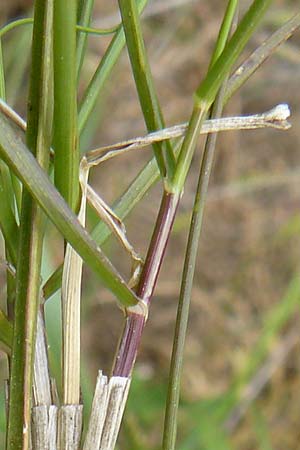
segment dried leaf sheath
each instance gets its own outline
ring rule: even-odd
[[[67,405],[70,404],[78,404],[80,395],[80,319],[81,297],[82,265],[82,259],[70,244],[67,244],[64,262],[62,281],[62,307],[63,345],[63,403]],[[81,184],[82,188],[81,201],[78,219],[81,224],[85,227],[86,203],[88,172],[88,168],[83,160],[81,166]]]
[[[84,443],[83,450],[114,450],[127,398],[130,385],[130,378],[122,377],[111,377],[110,380],[99,371],[96,386],[86,438]]]

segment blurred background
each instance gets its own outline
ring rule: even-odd
[[[300,401],[299,319],[300,291],[299,267],[300,245],[299,177],[300,173],[300,89],[300,32],[280,48],[230,101],[223,115],[237,115],[262,112],[279,103],[289,103],[292,113],[292,127],[289,131],[265,130],[223,133],[219,135],[216,156],[205,213],[195,277],[183,376],[177,448],[181,450],[218,450],[228,449],[251,450],[300,450]],[[160,276],[134,374],[131,392],[120,438],[120,449],[160,449],[170,356],[186,241],[203,143],[201,138],[194,159]],[[192,106],[192,93],[205,73],[226,4],[219,0],[151,0],[143,15],[143,28],[152,70],[167,125],[188,121]],[[81,149],[85,150],[145,134],[145,128],[126,52],[124,50],[81,138]],[[124,319],[111,295],[104,290],[91,272],[84,273],[83,306],[83,396],[89,403],[98,369],[109,372]],[[31,31],[28,25],[9,33],[2,41],[7,83],[7,102],[25,116]],[[100,195],[111,205],[151,156],[151,149],[113,159],[91,172],[92,184]],[[162,187],[157,184],[126,219],[127,234],[137,251],[145,255],[159,206]],[[263,23],[255,34],[243,55],[242,60],[300,8],[297,1],[277,0],[272,5]],[[79,99],[109,44],[110,37],[90,36],[79,88]],[[117,1],[106,2],[95,0],[92,26],[102,28],[118,24]],[[32,1],[5,1],[0,6],[1,25],[13,19],[32,15]],[[53,355],[59,340],[59,299],[57,295],[48,302],[48,331]],[[45,275],[62,261],[61,238],[49,225],[49,245]],[[104,249],[124,275],[129,276],[129,260],[115,240],[110,238]],[[241,14],[251,2],[241,1]],[[98,219],[90,212],[90,227]],[[53,368],[59,362],[53,356]],[[0,424],[3,433],[3,418]]]

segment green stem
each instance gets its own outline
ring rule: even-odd
[[[8,121],[0,112],[0,156],[17,175],[24,184],[30,193],[43,209],[46,214],[59,230],[65,238],[82,258],[98,275],[103,282],[117,297],[122,305],[127,306],[136,304],[138,300],[131,290],[85,229],[80,224],[76,216],[68,206],[62,197],[55,188],[48,177],[20,139],[11,127]]]
[[[2,161],[0,161],[0,201],[1,207],[0,222],[0,226],[5,242],[5,251],[6,259],[9,264],[12,263],[16,268],[17,254],[17,250],[19,231],[15,216],[15,198],[17,204],[20,197],[18,193],[19,184],[15,177],[10,171],[7,165]],[[7,286],[6,293],[6,299],[7,311],[10,318],[12,315],[13,305],[15,298],[15,279],[8,269],[6,272],[6,281]],[[0,38],[0,99],[6,99],[4,65],[2,49],[2,43]],[[2,331],[5,332],[5,326]]]
[[[272,0],[254,0],[252,4],[240,23],[232,37],[221,53],[216,62],[210,65],[206,76],[199,86],[195,93],[195,102],[192,114],[179,156],[174,176],[169,186],[169,190],[175,192],[181,192],[183,188],[185,181],[191,162],[203,121],[222,83],[242,51]]]
[[[40,295],[40,276],[45,218],[41,210],[33,200],[29,192],[24,189],[22,199],[22,205],[20,227],[20,236],[18,260],[16,279],[16,293],[14,327],[10,380],[9,407],[7,442],[7,450],[29,449],[29,438],[31,411],[32,384],[37,314]],[[36,0],[35,7],[32,52],[32,63],[28,109],[28,121],[26,135],[26,143],[36,157],[40,167],[47,171],[51,141],[52,101],[52,68],[51,64],[52,44],[52,14],[53,6],[50,0],[46,3],[42,0]]]
[[[190,166],[203,122],[205,120],[208,110],[208,106],[204,104],[200,108],[196,105],[193,110],[188,126],[187,130],[180,152],[177,162],[176,170],[173,179],[170,184],[169,190],[172,192],[182,192],[187,174]]]
[[[219,32],[217,40],[210,62],[209,68],[210,70],[218,58],[219,58],[223,51],[225,47],[228,40],[228,36],[231,28],[234,16],[235,16],[239,0],[229,0],[227,6],[221,26]]]
[[[300,26],[300,14],[298,14],[274,33],[248,58],[244,62],[229,79],[225,96],[224,105],[233,95],[277,48],[281,44]],[[114,204],[112,208],[121,219],[125,219],[127,216],[148,191],[160,178],[155,158],[152,158],[140,172],[132,183]],[[93,230],[92,235],[100,246],[110,237],[111,232],[101,220]],[[49,287],[48,296],[52,295],[60,286],[60,281],[59,271],[61,274],[61,268],[58,268],[46,283],[44,288],[48,289],[48,282],[49,280]]]
[[[140,201],[148,191],[152,185],[160,179],[159,173],[155,157],[153,157],[137,176],[130,186],[113,206],[113,210],[122,221]],[[47,299],[53,295],[61,286],[62,266],[59,266],[52,274],[45,283],[43,289],[45,299]],[[100,221],[94,229],[91,235],[100,247],[109,237],[111,234],[111,229],[107,227],[103,221]]]
[[[174,336],[169,379],[164,428],[163,441],[163,450],[174,450],[176,443],[178,410],[180,393],[181,377],[187,328],[196,260],[201,229],[204,207],[206,200],[209,180],[213,162],[216,144],[217,132],[207,137],[200,168],[198,183],[194,203],[192,216],[184,264],[180,294],[179,298]],[[235,17],[237,16],[236,11],[238,3],[236,0],[230,0],[226,10],[210,65],[212,66],[225,47]],[[226,81],[222,86],[211,112],[211,117],[216,118],[221,117],[222,111],[222,101],[226,85]]]
[[[63,269],[63,265],[61,264],[49,277],[43,286],[43,297],[46,301],[47,300],[53,295],[54,295],[61,286]]]
[[[157,130],[165,127],[162,113],[160,107],[153,80],[150,67],[147,56],[143,38],[139,16],[137,6],[135,0],[119,0],[119,4],[126,40],[129,55],[141,106],[146,124],[149,132]],[[154,152],[160,172],[162,177],[170,178],[173,176],[175,168],[175,158],[170,141],[159,143],[153,145]]]
[[[13,337],[13,328],[11,323],[1,309],[0,310],[0,335],[1,349],[8,353],[9,353],[12,347]]]
[[[0,161],[0,203],[1,207],[0,222],[0,227],[5,241],[6,255],[9,262],[16,266],[17,254],[18,236],[19,232],[15,217],[14,191],[12,183],[12,177],[8,166],[2,161]],[[0,98],[5,100],[5,83],[3,65],[2,51],[1,40],[0,41]],[[7,299],[9,304],[11,300]],[[6,276],[9,276],[8,271]]]
[[[98,35],[102,36],[109,35],[116,33],[121,26],[122,25],[118,24],[114,26],[113,27],[100,29],[101,28],[96,28],[85,26],[77,25],[76,28],[81,34],[85,35],[89,34]]]
[[[6,164],[2,160],[0,163],[0,201],[1,207],[0,222],[0,226],[5,242],[6,249],[9,253],[10,257],[10,261],[15,267],[17,262],[17,251],[19,230],[16,221],[12,206],[9,200],[12,192],[9,188],[9,181],[11,185],[11,179],[9,170]]]
[[[0,37],[0,98],[4,99],[6,98],[5,89],[5,81],[4,68],[3,55],[2,46],[1,35]]]
[[[15,207],[14,202],[14,192],[11,175],[8,166],[2,161],[0,161],[0,201],[1,207],[0,226],[5,239],[6,246],[8,246],[13,258],[13,264],[16,265],[16,250],[18,230],[14,214]],[[4,70],[4,65],[2,49],[2,43],[0,38],[0,98],[4,100],[6,99],[5,79]]]
[[[249,9],[241,21],[232,37],[219,57],[208,72],[204,80],[202,81],[195,94],[195,101],[200,107],[209,108],[216,96],[218,90],[224,79],[228,74],[253,33],[255,29],[258,25],[267,9],[273,0],[254,0]]]
[[[4,26],[0,29],[0,37],[1,37],[10,31],[17,27],[28,24],[33,24],[33,18],[25,18],[23,19],[19,19],[15,21],[13,21]]]
[[[90,27],[82,25],[76,25],[76,30],[83,34],[83,36],[86,34],[104,35],[108,35],[112,34],[116,32],[120,26],[120,24],[118,24],[114,26],[109,28],[105,28],[103,29]],[[25,18],[23,19],[19,19],[9,23],[1,28],[0,29],[0,37],[4,36],[5,34],[14,29],[19,27],[20,26],[30,24],[28,25],[33,25],[35,19],[31,18]]]
[[[79,158],[77,128],[77,91],[76,68],[76,30],[77,0],[54,0],[54,23],[53,27],[54,49],[54,121],[53,146],[55,151],[54,168],[54,178],[55,184],[59,191],[73,210],[75,210],[77,206],[79,195]]]
[[[159,211],[145,261],[137,288],[137,296],[141,299],[149,306],[152,299],[158,276],[165,252],[180,199],[179,195],[164,191]],[[129,312],[127,316],[114,363],[113,372],[114,376],[128,377],[131,375],[145,324],[145,317]]]
[[[120,28],[112,40],[100,62],[98,67],[85,93],[80,105],[78,123],[79,133],[81,134],[89,117],[93,110],[98,98],[99,94],[110,75],[118,59],[125,44],[125,37],[123,28]],[[148,0],[137,0],[137,5],[139,14],[142,12],[146,5]]]
[[[9,169],[1,162],[1,167],[3,186],[2,184],[4,196],[6,196],[5,203],[10,203],[12,215],[15,211],[15,206],[14,202],[16,201],[17,212],[20,213],[21,197],[21,187],[19,182],[14,175],[10,173]],[[6,98],[5,78],[4,69],[4,65],[2,48],[1,35],[1,29],[0,31],[0,98],[5,100]],[[17,241],[16,237],[18,233],[11,236],[13,241],[10,245],[14,245]],[[1,205],[4,205],[4,202],[1,202]],[[3,221],[1,218],[1,224]]]
[[[77,78],[77,82],[79,81],[80,75],[85,53],[87,41],[87,35],[83,33],[79,33],[77,37],[77,48],[76,53],[77,67],[76,74]],[[94,0],[88,0],[81,2],[79,9],[79,20],[80,26],[84,27],[89,26],[91,19],[94,4]]]

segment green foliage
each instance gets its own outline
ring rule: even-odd
[[[100,220],[90,234],[79,222],[76,215],[81,196],[79,180],[80,137],[95,119],[92,115],[98,98],[106,99],[105,86],[126,43],[144,119],[149,132],[164,127],[164,119],[147,54],[140,16],[148,0],[118,1],[123,23],[109,29],[97,31],[89,26],[93,10],[93,0],[44,2],[40,0],[35,2],[34,19],[25,18],[0,28],[0,98],[16,96],[26,69],[30,33],[26,27],[14,28],[20,25],[33,23],[32,59],[30,65],[26,144],[4,112],[0,110],[0,228],[5,244],[5,258],[11,271],[7,270],[7,314],[0,310],[0,347],[11,356],[7,450],[28,450],[32,383],[37,312],[43,300],[47,300],[61,287],[62,267],[49,267],[49,234],[45,230],[46,217],[56,226],[65,241],[70,243],[86,264],[95,271],[103,285],[111,290],[123,307],[136,305],[140,299],[99,248],[113,232]],[[179,417],[177,411],[180,394],[180,375],[196,257],[212,159],[207,163],[205,149],[193,214],[181,293],[171,368],[169,395],[162,381],[143,381],[134,371],[123,432],[124,448],[151,450],[146,438],[155,424],[161,431],[163,411],[167,402],[164,450],[175,449],[177,421],[179,426],[178,450],[227,450],[235,448],[223,425],[243,400],[243,393],[279,338],[283,329],[299,307],[300,285],[298,275],[292,279],[286,293],[265,317],[260,334],[252,350],[245,356],[241,369],[234,373],[232,384],[224,394],[192,403],[181,401]],[[123,220],[158,180],[163,181],[164,194],[178,200],[183,191],[203,122],[218,95],[219,115],[222,106],[271,53],[278,44],[286,39],[300,24],[299,14],[266,46],[262,45],[248,65],[243,66],[240,77],[233,74],[221,97],[219,93],[222,84],[229,76],[240,55],[270,5],[272,0],[254,0],[232,36],[228,39],[237,4],[237,0],[231,0],[228,5],[206,75],[195,91],[193,108],[187,132],[179,149],[168,140],[153,146],[154,156],[113,204],[113,211]],[[59,298],[55,295],[45,306],[46,325],[51,373],[57,380],[58,392],[61,396],[61,323]],[[114,34],[92,78],[84,90],[81,103],[77,104],[78,87],[86,51],[88,33]],[[157,268],[146,302],[150,300],[176,211],[164,210],[157,220],[159,230],[169,221],[170,225],[165,236],[158,231],[149,245],[142,281],[156,264]],[[252,425],[259,449],[272,450],[266,419],[254,407]],[[83,360],[82,387],[87,423],[92,397],[92,390],[88,370]],[[291,239],[299,230],[299,217],[295,216],[280,233],[279,239]],[[14,55],[4,66],[1,37],[9,31],[12,38],[7,44],[12,46]],[[0,440],[5,428],[3,392],[1,390]],[[133,332],[125,351],[130,350],[135,338]],[[41,287],[41,275],[48,280]],[[14,40],[14,34],[25,38]],[[49,175],[53,171],[54,185]],[[54,9],[54,19],[52,24],[52,5]],[[11,80],[5,73],[13,73]],[[155,259],[160,250],[162,255]]]

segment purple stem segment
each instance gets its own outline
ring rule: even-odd
[[[156,223],[145,262],[137,290],[137,296],[143,300],[149,305],[151,300],[167,245],[176,213],[180,198],[180,194],[169,193],[165,191],[161,203]],[[129,377],[132,372],[145,323],[145,318],[135,313],[129,313],[126,319],[113,370],[113,376]]]

